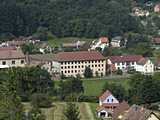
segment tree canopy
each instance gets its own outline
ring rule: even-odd
[[[131,9],[132,0],[75,0],[18,0],[0,0],[0,10],[1,8],[0,15],[0,37],[4,39],[5,37],[10,38],[14,36],[24,36],[36,34],[41,40],[46,40],[47,31],[51,31],[55,36],[60,37],[74,36],[77,37],[90,37],[90,38],[102,36],[107,36],[111,37],[116,35],[120,35],[126,32],[130,31],[137,32],[141,31],[140,26],[140,22],[136,19],[130,15]]]

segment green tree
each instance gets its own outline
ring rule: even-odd
[[[30,110],[32,111],[29,111],[28,115],[25,117],[28,118],[30,120],[46,120],[46,118],[44,114],[43,115],[41,111],[38,107],[34,107]]]
[[[64,113],[65,119],[66,120],[80,120],[80,117],[78,107],[77,108],[76,104],[72,103],[68,103],[67,106],[67,108]]]
[[[84,73],[84,77],[89,78],[93,77],[93,73],[90,67],[86,67]]]
[[[21,103],[20,97],[17,94],[17,90],[16,92],[17,86],[17,81],[11,77],[9,79],[5,81],[0,84],[0,119],[3,120],[11,120],[9,119],[18,120],[22,120],[23,118],[23,107]],[[13,74],[10,74],[10,76],[13,76]]]
[[[127,95],[127,93],[125,89],[122,85],[114,83],[109,83],[107,81],[103,87],[103,92],[105,92],[107,90],[111,91],[114,96],[120,101],[122,101],[126,99]]]

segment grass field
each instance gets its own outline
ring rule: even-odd
[[[50,46],[54,47],[58,47],[59,46],[63,43],[75,42],[79,40],[82,41],[88,41],[89,42],[93,40],[93,39],[82,38],[70,37],[66,37],[64,38],[53,38],[48,40],[50,41],[48,41]]]
[[[115,79],[111,80],[107,79],[98,79],[100,80],[96,79],[97,80],[92,79],[88,80],[90,79],[85,80],[87,79],[83,79],[84,93],[84,95],[89,96],[99,96],[101,94],[103,87],[104,86],[106,82],[113,83],[122,84],[120,85],[124,86],[125,89],[128,89],[129,87],[128,83],[129,79],[125,78],[123,79]],[[58,87],[59,81],[55,81],[55,87]]]
[[[122,80],[124,79],[119,79],[117,80],[83,80],[84,90],[84,95],[89,96],[99,96],[101,94],[103,87],[104,86],[106,82],[113,83],[122,84],[120,85],[124,86],[125,89],[128,89],[129,88],[128,81],[130,80],[126,79]]]

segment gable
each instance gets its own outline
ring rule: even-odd
[[[113,95],[109,95],[108,98],[107,96],[103,102],[104,103],[119,103],[119,102]]]

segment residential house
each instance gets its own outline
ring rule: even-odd
[[[110,67],[111,71],[120,69],[121,70],[125,72],[129,70],[130,69],[136,69],[137,62],[142,58],[144,57],[140,55],[126,55],[124,56],[112,56],[108,57],[108,64],[113,66],[111,68]]]
[[[102,50],[107,46],[109,46],[109,39],[106,37],[101,37],[101,39],[100,37],[98,41],[93,41],[92,45],[91,46],[91,50],[95,50],[97,48],[101,48]]]
[[[78,74],[83,77],[84,76],[84,72],[86,67],[90,67],[93,73],[93,76],[96,76],[96,73],[98,73],[98,75],[104,76],[106,72],[106,60],[104,56],[100,53],[96,51],[78,51],[76,52],[62,52],[58,53],[55,55],[56,61],[58,61],[60,64],[60,70],[61,74],[63,74],[67,77],[72,76],[76,76]]]
[[[0,50],[0,68],[4,68],[17,67],[24,67],[26,63],[25,58],[25,56],[21,50],[9,49],[5,49],[7,50]]]
[[[35,54],[33,55],[27,55],[27,64],[30,66],[41,66],[41,68],[43,68],[47,70],[51,75],[55,75],[57,76],[60,72],[60,63],[58,63],[55,59],[55,55],[53,54]]]
[[[160,118],[152,111],[140,106],[136,105],[132,105],[128,111],[124,112],[124,114],[121,118],[120,120],[160,120]]]
[[[112,94],[109,90],[106,90],[99,98],[99,105],[97,109],[97,113],[98,117],[107,118],[112,118],[113,111],[119,106],[119,102]]]
[[[112,38],[111,42],[111,46],[114,47],[121,47],[121,43],[122,37],[120,36],[115,36],[117,37]]]
[[[141,59],[137,62],[136,69],[135,70],[144,74],[152,74],[154,71],[154,64],[151,62],[152,61],[147,58],[143,58]]]
[[[156,4],[154,8],[154,12],[155,12],[159,13],[160,11],[160,4]]]

